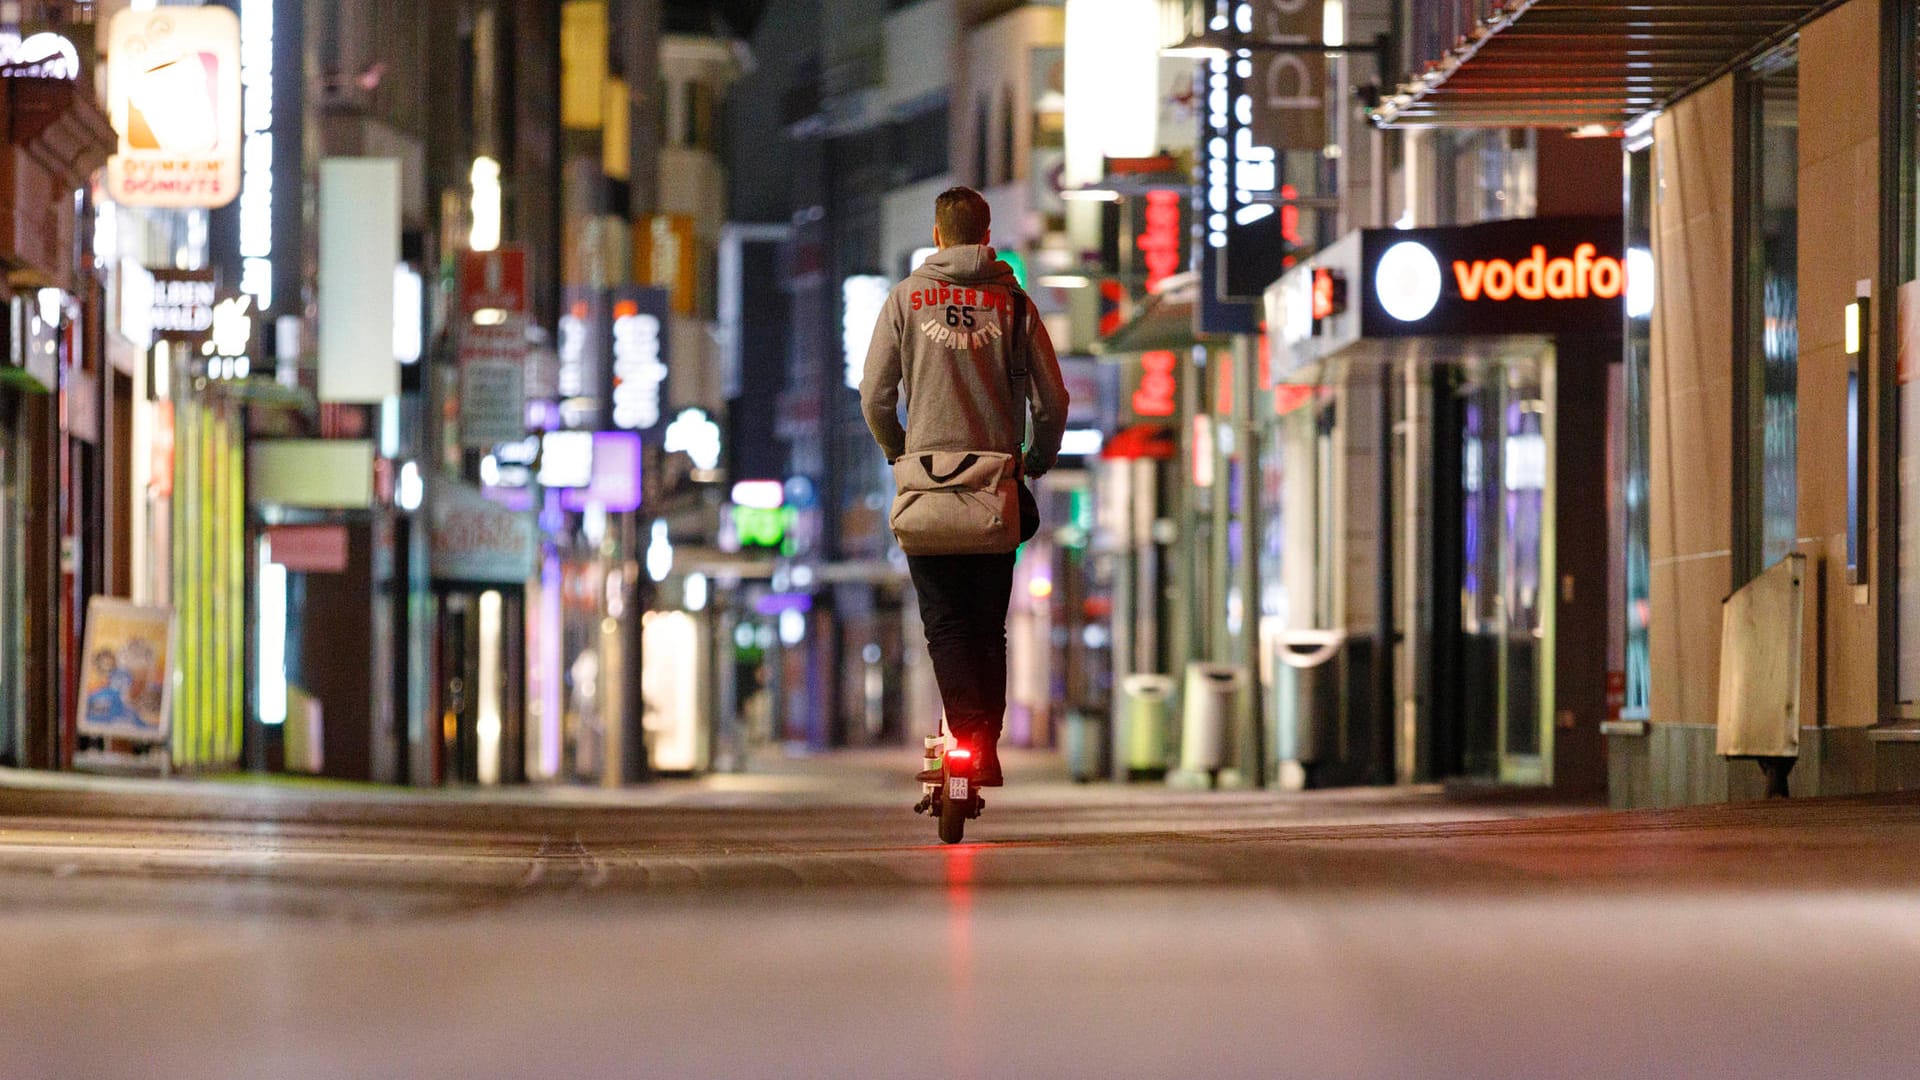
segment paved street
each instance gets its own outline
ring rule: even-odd
[[[755,775],[659,784],[633,792],[435,793],[8,775],[0,785],[0,880],[11,915],[0,927],[0,961],[12,975],[0,1011],[0,1077],[64,1077],[1649,1076],[1911,1076],[1906,1007],[1920,962],[1920,801],[1894,798],[1614,814],[1509,796],[1476,798],[1427,790],[1280,795],[1067,785],[1050,758],[1024,758],[963,847],[937,847],[897,758],[852,755],[813,761],[769,761]]]

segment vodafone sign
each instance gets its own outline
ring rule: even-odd
[[[1362,337],[1578,333],[1619,334],[1624,314],[1622,299],[1627,287],[1620,218],[1579,218],[1514,219],[1456,228],[1368,231],[1362,235]]]

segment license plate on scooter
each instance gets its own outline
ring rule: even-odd
[[[947,781],[947,799],[957,801],[966,800],[969,796],[969,782],[967,778],[962,776],[950,776]]]

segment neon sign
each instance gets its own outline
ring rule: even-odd
[[[1442,334],[1620,334],[1633,281],[1617,215],[1505,220],[1458,227],[1363,230],[1358,263],[1342,263],[1341,257],[1316,257],[1309,283],[1298,286],[1311,291],[1314,308],[1322,307],[1323,269],[1364,281],[1359,332],[1366,337]]]
[[[627,429],[650,429],[659,424],[661,416],[661,386],[669,373],[662,359],[662,325],[658,314],[642,311],[636,300],[624,299],[616,302],[612,329],[613,381],[612,405],[614,425]]]
[[[1184,245],[1180,227],[1181,193],[1171,190],[1152,190],[1146,194],[1145,227],[1136,241],[1146,267],[1146,292],[1156,294],[1163,280],[1179,271]]]
[[[1176,358],[1172,351],[1156,350],[1144,353],[1141,358],[1142,372],[1140,382],[1131,399],[1133,410],[1140,417],[1165,418],[1175,414]]]
[[[111,199],[124,205],[179,208],[210,208],[231,204],[242,186],[242,90],[239,23],[233,12],[216,6],[170,7],[165,9],[123,10],[114,15],[108,29],[109,112],[117,137],[117,150],[108,163],[107,182]],[[43,60],[33,68],[66,64],[65,59]],[[13,75],[30,72],[8,68]]]
[[[1471,302],[1484,298],[1498,302],[1517,296],[1526,300],[1586,298],[1592,296],[1610,300],[1621,295],[1625,274],[1620,261],[1610,256],[1596,256],[1595,244],[1581,243],[1575,247],[1572,257],[1547,258],[1545,246],[1533,244],[1530,257],[1512,262],[1502,259],[1465,261],[1456,259],[1451,265],[1462,299]]]

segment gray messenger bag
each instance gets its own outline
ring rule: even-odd
[[[1013,551],[1036,533],[1039,522],[1036,503],[1021,479],[1018,456],[996,451],[945,450],[907,453],[892,464],[897,493],[890,515],[890,525],[905,555],[1005,554]],[[1011,291],[1017,315],[1009,351],[1014,400],[1025,416],[1028,377],[1021,339],[1028,305],[1023,291]]]
[[[1019,474],[1012,454],[986,451],[926,451],[902,455],[893,465],[897,493],[889,521],[903,552],[909,555],[1001,554],[1015,550],[1023,540]]]

